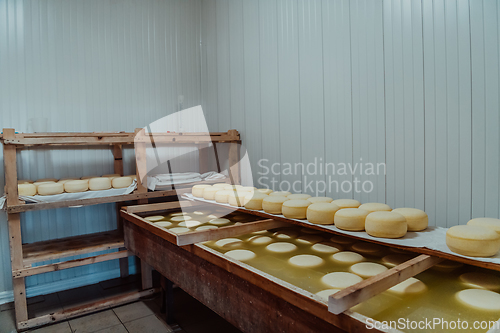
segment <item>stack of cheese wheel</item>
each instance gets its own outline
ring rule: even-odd
[[[199,198],[203,198],[203,193],[205,188],[211,187],[211,185],[205,185],[199,184],[201,185],[194,185],[192,188],[192,195]]]
[[[311,206],[311,201],[296,199],[298,200],[288,200],[283,203],[282,208],[282,213],[285,217],[295,219],[306,219],[307,215],[307,209],[310,204]]]
[[[268,196],[263,199],[262,204],[262,208],[266,213],[273,214],[282,214],[282,204],[288,200],[288,198],[284,196],[273,196],[272,194],[277,192],[273,192]]]
[[[460,225],[449,228],[446,234],[446,243],[449,249],[454,252],[462,255],[474,257],[489,257],[495,255],[500,249],[500,234],[495,231],[495,230],[477,225]]]
[[[112,177],[111,184],[112,182],[112,187],[115,188],[119,189],[121,188],[125,188],[129,187],[132,183],[133,182],[132,178],[128,177],[119,177],[121,176],[113,178]]]
[[[312,223],[317,224],[327,225],[334,224],[334,219],[335,213],[339,210],[338,206],[332,203],[324,202],[320,202],[316,203],[313,203],[308,206],[306,216],[307,214],[307,220]],[[306,201],[311,202],[310,199]]]
[[[111,179],[107,177],[97,177],[89,179],[89,188],[91,191],[95,191],[106,190],[111,188]]]
[[[390,211],[376,211],[367,215],[365,222],[365,229],[368,234],[374,237],[387,238],[399,238],[405,236],[407,232],[407,224],[406,220],[404,216],[398,213]],[[360,208],[363,206],[362,204]]]
[[[64,185],[60,183],[50,182],[46,182],[44,183],[39,185],[37,189],[37,193],[42,196],[51,195],[62,194],[64,191]]]
[[[350,231],[361,231],[365,230],[365,220],[369,213],[368,211],[358,208],[344,208],[337,211],[334,218],[335,226],[340,229]]]
[[[412,208],[398,208],[391,211],[400,214],[404,216],[406,220],[407,224],[408,231],[421,231],[426,229],[428,225],[428,216],[423,210]]]

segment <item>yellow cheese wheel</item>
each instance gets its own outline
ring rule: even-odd
[[[364,280],[360,277],[352,273],[344,272],[334,272],[325,275],[321,279],[322,282],[327,285],[336,289],[343,289],[360,282]]]
[[[374,237],[387,238],[399,238],[405,236],[407,232],[407,225],[405,217],[399,213],[387,211],[376,211],[367,215],[365,222],[365,229],[368,234]]]
[[[215,201],[219,203],[228,203],[228,196],[233,192],[229,190],[220,190],[218,191],[217,191],[214,197]]]
[[[334,200],[332,198],[328,197],[311,197],[306,200],[310,201],[312,203],[330,203]]]
[[[194,185],[192,188],[192,195],[199,198],[203,198],[203,193],[205,188],[207,188],[211,187],[211,185],[201,184],[199,185]]]
[[[446,233],[446,243],[449,249],[454,252],[462,255],[476,257],[487,257],[495,255],[500,249],[500,235],[491,229],[479,226],[469,225],[457,225],[459,226],[454,226],[448,229]]]
[[[308,206],[312,204],[309,201],[305,200],[288,200],[283,203],[282,209],[282,213],[285,217],[295,219],[306,219]]]
[[[236,245],[238,245],[242,244],[243,241],[241,239],[235,238],[223,238],[225,239],[221,239],[215,242],[215,245],[222,248],[233,247]]]
[[[45,183],[47,184],[42,184],[38,186],[37,190],[38,194],[43,196],[50,195],[54,195],[61,194],[64,192],[64,188],[63,184],[57,183]]]
[[[338,263],[345,264],[354,264],[360,262],[364,260],[363,256],[357,253],[349,251],[344,251],[333,254],[331,258],[332,259]]]
[[[361,209],[363,209],[370,212],[385,211],[390,211],[392,210],[390,206],[386,204],[380,203],[365,203],[358,207]]]
[[[415,278],[411,277],[406,280],[388,289],[388,291],[402,296],[418,294],[422,293],[426,291],[427,291],[427,286],[421,281]]]
[[[425,230],[428,226],[428,216],[423,210],[412,208],[398,208],[391,211],[396,212],[404,216],[407,222],[408,231],[420,231]]]
[[[353,199],[339,199],[332,201],[335,204],[341,208],[341,209],[346,208],[357,208],[362,204],[358,201]]]
[[[228,204],[235,207],[242,207],[246,204],[247,200],[245,197],[248,192],[232,191],[228,196]]]
[[[485,218],[479,218],[471,219],[467,224],[467,225],[478,226],[489,228],[495,231],[500,234],[500,219],[493,218],[489,218],[483,217]]]
[[[260,193],[269,195],[269,194],[273,192],[271,189],[261,188],[259,189],[257,189],[256,192],[260,192]]]
[[[314,235],[308,234],[309,235],[304,235],[300,236],[297,238],[297,242],[307,244],[314,244],[320,242],[324,240],[323,237],[322,237],[318,235]]]
[[[306,200],[312,197],[310,196],[312,195],[304,194],[291,194],[286,197],[291,200]]]
[[[131,178],[129,177],[117,177],[112,179],[112,187],[115,188],[125,188],[129,187],[132,183],[133,182]]]
[[[53,181],[47,181],[45,182],[34,182],[33,185],[35,185],[38,189],[38,185],[39,186],[43,184],[45,184],[56,183]]]
[[[500,311],[500,294],[489,290],[473,289],[468,289],[458,292],[456,295],[457,300],[462,304],[474,309],[484,311],[492,312],[496,312]]]
[[[64,184],[64,190],[68,193],[73,193],[84,192],[88,190],[88,181],[86,180],[71,180],[73,181],[69,181]]]
[[[366,278],[374,276],[384,272],[388,270],[388,268],[380,264],[368,262],[361,262],[355,264],[350,267],[350,271],[355,274],[358,275],[363,278]]]
[[[332,203],[322,202],[317,203],[313,203],[308,206],[306,214],[307,216],[307,220],[312,223],[316,224],[327,225],[334,224],[334,219],[335,213],[339,210],[338,206]],[[307,200],[310,202],[312,201]]]
[[[333,254],[341,251],[341,248],[337,245],[332,243],[326,242],[320,242],[322,243],[317,243],[312,246],[311,249],[318,252],[323,253]]]
[[[247,250],[237,249],[239,250],[232,250],[225,253],[225,255],[231,258],[236,260],[243,261],[250,260],[256,257],[255,253],[251,251]]]
[[[93,178],[89,179],[89,189],[92,191],[106,190],[111,188],[111,182],[110,178],[104,177],[95,177],[97,178]]]
[[[73,181],[78,179],[73,179],[67,178],[69,179],[62,179],[57,182],[60,183],[64,185],[66,183],[70,181]]]
[[[317,256],[305,254],[300,254],[302,255],[298,255],[291,257],[288,261],[291,265],[299,267],[308,267],[306,268],[314,267],[318,266],[324,263],[323,259]]]
[[[267,213],[272,214],[281,214],[282,212],[282,207],[283,203],[287,201],[287,197],[281,196],[272,196],[272,194],[277,192],[273,192],[267,197],[263,199],[262,206],[263,210]]]
[[[257,210],[262,210],[262,203],[265,198],[269,196],[268,195],[263,193],[257,192],[249,192],[245,197],[245,205],[244,205],[246,209]]]
[[[334,217],[335,226],[340,229],[350,231],[363,231],[365,228],[365,220],[369,212],[365,210],[358,208],[345,208],[337,211]]]
[[[33,184],[18,184],[18,195],[21,196],[33,196],[37,194],[37,187]]]
[[[206,200],[215,200],[215,196],[218,191],[222,191],[223,189],[220,187],[210,186],[212,187],[206,187],[203,192],[203,198]]]
[[[297,249],[297,246],[291,243],[285,242],[277,242],[266,246],[266,249],[269,251],[279,253],[284,253],[291,252]]]
[[[42,178],[44,179],[39,179],[36,181],[37,183],[48,182],[57,182],[58,180],[59,179],[51,178]]]
[[[291,195],[291,192],[285,191],[275,191],[268,195],[273,196],[287,197],[287,196]]]

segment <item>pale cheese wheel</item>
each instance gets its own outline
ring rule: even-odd
[[[406,280],[388,289],[388,291],[402,296],[418,294],[422,293],[426,291],[427,291],[427,286],[421,281],[413,277],[411,277]]]
[[[205,188],[208,188],[212,186],[210,185],[203,185],[199,184],[201,185],[194,185],[191,192],[194,197],[203,198],[203,193]]]
[[[226,183],[217,183],[212,185],[213,187],[217,187],[221,189],[222,191],[228,184]]]
[[[470,225],[460,225],[449,228],[446,234],[446,243],[449,249],[454,252],[462,255],[476,257],[487,257],[495,255],[500,249],[500,235],[491,229],[483,227]]]
[[[473,289],[468,289],[458,292],[456,295],[457,300],[462,304],[477,310],[488,311],[496,311],[494,312],[500,311],[500,294],[489,290]]]
[[[191,231],[190,229],[183,227],[175,227],[168,230],[170,231],[177,234],[186,233]]]
[[[328,197],[311,197],[306,200],[310,201],[312,203],[330,203],[334,200],[332,198]]]
[[[256,189],[256,187],[250,186],[243,186],[241,187],[236,189],[237,191],[244,192],[254,192]]]
[[[232,191],[228,196],[228,204],[235,207],[243,207],[246,203],[247,201],[246,196],[247,192],[236,191]]]
[[[350,231],[361,231],[365,230],[365,220],[369,213],[368,211],[358,208],[345,208],[337,211],[334,217],[335,226],[340,229]]]
[[[165,228],[171,227],[172,225],[172,223],[167,221],[161,221],[154,223],[154,225]]]
[[[296,230],[279,230],[274,233],[273,236],[280,239],[286,239],[295,238],[300,235],[299,234]]]
[[[37,188],[37,190],[39,186],[44,184],[48,184],[55,183],[54,181],[47,181],[45,182],[34,182],[33,185],[35,185]]]
[[[95,175],[93,176],[86,176],[79,178],[82,180],[88,180],[94,178],[99,178],[99,176]]]
[[[109,178],[105,177],[99,177],[97,178],[91,178],[89,181],[89,190],[93,191],[106,190],[107,190],[111,188],[111,181]]]
[[[291,200],[306,200],[312,197],[310,196],[312,195],[304,194],[291,194],[286,197]]]
[[[279,253],[286,253],[291,252],[297,249],[297,247],[295,244],[284,242],[278,242],[271,244],[267,245],[266,249],[269,251]]]
[[[284,196],[273,196],[272,194],[277,192],[273,192],[267,197],[263,199],[262,206],[263,210],[267,213],[272,214],[281,214],[282,212],[282,206],[284,202],[288,201],[288,199]]]
[[[269,194],[271,196],[275,196],[286,197],[292,194],[290,193],[292,192],[284,191],[275,191]]]
[[[408,255],[402,254],[393,254],[382,257],[382,261],[387,265],[393,267],[403,263],[411,259],[412,259],[412,257]]]
[[[152,216],[144,217],[145,220],[152,222],[154,222],[162,220],[166,217],[159,215],[157,216]]]
[[[353,264],[361,262],[365,259],[363,256],[357,253],[349,251],[342,251],[344,252],[339,252],[332,255],[331,258],[332,259],[337,262],[343,264]]]
[[[323,259],[317,256],[305,254],[301,254],[303,255],[298,255],[291,257],[288,261],[290,264],[299,267],[307,267],[305,268],[315,267],[320,265],[324,263]]]
[[[44,178],[42,179],[37,179],[36,183],[49,182],[58,182],[58,179],[52,178]]]
[[[115,188],[119,189],[122,188],[126,188],[130,186],[133,182],[131,178],[129,177],[117,177],[112,179],[112,187]]]
[[[217,191],[214,197],[215,201],[218,203],[223,203],[227,204],[228,202],[228,196],[233,192],[229,190],[220,190],[222,191]]]
[[[89,188],[89,182],[86,180],[71,180],[73,181],[69,181],[64,184],[64,190],[68,193],[75,193],[84,192],[88,190]]]
[[[57,183],[45,183],[47,184],[42,184],[38,186],[37,191],[38,194],[43,196],[50,195],[54,195],[61,194],[64,192],[64,188],[63,184]]]
[[[272,242],[272,238],[267,236],[261,236],[257,235],[259,236],[254,236],[247,240],[251,243],[255,245],[261,245],[268,244]]]
[[[406,220],[404,216],[398,213],[389,211],[376,211],[367,215],[365,222],[365,229],[368,234],[374,237],[387,238],[400,238],[406,235],[407,231],[407,225]]]
[[[60,183],[64,185],[65,184],[68,182],[76,180],[79,180],[77,179],[62,179],[57,182]]]
[[[350,271],[355,274],[358,275],[363,278],[366,278],[374,276],[384,272],[388,270],[388,268],[380,264],[368,262],[362,262],[355,264],[350,267]]]
[[[273,192],[271,189],[263,188],[259,188],[261,189],[258,189],[255,191],[263,194],[267,194],[268,195]]]
[[[262,203],[264,199],[269,196],[266,194],[261,193],[257,192],[253,192],[255,193],[248,193],[245,198],[245,205],[244,205],[246,209],[255,210],[262,210]]]
[[[33,184],[18,184],[18,195],[21,196],[33,196],[37,194],[37,187]]]
[[[308,235],[304,235],[300,236],[296,239],[297,242],[307,244],[314,244],[320,242],[324,240],[323,237],[317,235],[309,234]]]
[[[362,204],[358,201],[353,199],[338,199],[333,201],[331,201],[342,209],[347,208],[357,208]]]
[[[243,187],[242,185],[237,185],[225,184],[227,185],[223,187],[224,190],[228,190],[233,191]]]
[[[469,287],[474,288],[486,289],[494,291],[500,291],[500,276],[487,273],[475,272],[469,272],[463,274],[459,276],[460,281]]]
[[[216,226],[210,225],[206,225],[208,226],[201,226],[195,229],[197,231],[203,231],[213,229],[218,229],[218,227]]]
[[[325,284],[336,289],[343,289],[363,281],[363,279],[357,275],[352,273],[344,272],[335,272],[324,275],[320,280]]]
[[[288,200],[283,203],[282,209],[282,213],[285,217],[295,219],[306,219],[308,206],[312,204],[310,202],[306,200],[302,200],[298,199],[299,200]]]
[[[363,209],[370,212],[385,211],[390,211],[392,210],[390,206],[386,204],[380,203],[365,203],[358,207],[361,209]]]
[[[217,192],[223,190],[219,187],[215,187],[213,186],[211,187],[206,187],[203,192],[203,198],[206,200],[215,200],[215,196]]]
[[[229,219],[223,218],[216,218],[211,220],[210,219],[209,223],[215,225],[223,225],[227,224],[231,222]]]
[[[178,225],[178,226],[183,227],[191,228],[199,226],[202,224],[200,221],[192,220],[185,220],[187,221],[180,222]]]
[[[132,179],[132,181],[137,180],[137,176],[135,174],[131,175],[128,175],[124,177],[128,177]]]
[[[243,261],[250,260],[256,257],[255,253],[251,251],[238,249],[239,250],[232,250],[228,252],[225,253],[225,255],[236,260]]]
[[[235,238],[223,238],[225,239],[221,239],[215,242],[215,245],[222,248],[229,246],[233,246],[237,244],[239,245],[240,244],[243,242],[241,239]]]
[[[400,214],[404,216],[407,222],[408,231],[420,231],[425,230],[428,226],[428,215],[422,210],[414,208],[398,208],[391,211]]]
[[[190,220],[193,218],[187,215],[176,215],[178,216],[174,216],[169,219],[174,222],[178,222]]]
[[[122,176],[119,174],[106,174],[101,177],[110,178],[110,180],[114,180],[112,179],[120,177]]]
[[[189,213],[183,212],[175,212],[177,213],[172,213],[171,216],[189,216]]]
[[[339,207],[332,203],[320,202],[318,203],[313,203],[308,206],[306,214],[307,220],[312,223],[316,224],[325,225],[329,225],[334,224],[334,218],[335,214],[339,209]]]
[[[316,293],[317,297],[318,296],[324,301],[328,302],[330,294],[331,296],[342,289],[326,289]]]
[[[29,180],[18,180],[18,184],[33,184],[34,182],[35,181]]]
[[[318,252],[322,253],[333,254],[338,252],[342,250],[335,244],[327,242],[323,242],[321,243],[317,243],[313,245],[312,245],[311,249]]]
[[[489,218],[483,217],[485,218],[478,218],[472,219],[466,224],[468,225],[485,227],[491,229],[500,234],[500,219],[493,218]]]

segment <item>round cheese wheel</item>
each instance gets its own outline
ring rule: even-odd
[[[154,225],[161,227],[167,228],[172,226],[172,223],[167,221],[161,221],[154,223]]]
[[[199,184],[201,185],[194,185],[191,192],[194,197],[203,198],[203,193],[205,188],[208,188],[212,186],[210,185],[203,185]]]
[[[220,190],[222,191],[217,191],[214,197],[215,201],[218,203],[223,203],[227,204],[228,202],[228,195],[232,193],[232,191],[226,190]]]
[[[277,192],[273,192],[267,197],[263,199],[262,206],[263,210],[267,213],[272,214],[281,214],[282,212],[282,206],[284,202],[288,200],[285,196],[272,196],[272,194]]]
[[[128,175],[124,177],[128,177],[132,179],[132,181],[137,180],[137,176],[135,174],[131,175]]]
[[[344,252],[340,252],[333,254],[331,258],[335,261],[342,264],[353,264],[358,263],[364,260],[363,256],[357,253],[349,251],[342,251]]]
[[[356,241],[350,238],[336,235],[330,238],[330,241],[340,244],[347,245],[351,244],[355,242]]]
[[[186,233],[186,232],[190,232],[190,229],[183,227],[175,227],[168,230],[177,234]]]
[[[69,181],[64,184],[64,190],[68,193],[75,193],[84,192],[88,190],[89,188],[89,182],[86,180],[71,180],[73,181]]]
[[[56,183],[52,181],[48,181],[46,182],[34,182],[33,185],[35,185],[37,188],[38,190],[38,186],[45,184],[47,184]]]
[[[268,244],[272,242],[272,238],[267,236],[254,236],[247,240],[251,243],[255,245],[259,245]]]
[[[495,231],[500,234],[500,219],[492,218],[474,218],[476,219],[471,219],[467,224],[467,225],[478,226],[489,228]]]
[[[58,179],[52,178],[45,178],[41,179],[39,179],[35,182],[37,183],[48,182],[58,182]]]
[[[339,209],[350,208],[357,208],[362,204],[358,201],[353,199],[338,199],[333,201],[331,201],[335,204],[341,208]]]
[[[463,274],[459,276],[460,281],[469,287],[474,288],[486,289],[494,291],[500,291],[500,276],[487,273],[475,272],[469,272]]]
[[[158,215],[159,216],[152,216],[144,217],[144,219],[148,221],[153,222],[159,221],[164,219],[166,217],[162,216]]]
[[[412,257],[408,255],[402,254],[393,254],[382,257],[382,261],[387,265],[393,267],[398,265],[411,259],[412,259]]]
[[[351,249],[359,253],[367,255],[375,255],[383,252],[384,248],[384,247],[381,246],[376,244],[365,242],[360,242],[352,245]]]
[[[226,183],[218,183],[211,185],[214,187],[219,187],[222,191],[228,184]]]
[[[239,188],[238,187],[237,191],[246,192],[253,192],[257,190],[256,187],[250,186],[243,186]]]
[[[275,191],[269,194],[271,196],[275,196],[286,197],[292,194],[290,193],[292,192],[284,191]]]
[[[305,200],[288,200],[283,203],[282,209],[282,213],[285,217],[295,219],[306,219],[308,206],[312,204],[309,201]]]
[[[100,177],[96,175],[94,176],[86,176],[79,178],[82,180],[88,180],[94,178],[98,178]]]
[[[215,225],[223,225],[227,224],[231,222],[229,219],[223,218],[216,218],[211,220],[210,219],[209,223]]]
[[[62,179],[57,182],[60,183],[64,185],[65,184],[70,181],[78,180],[80,179]]]
[[[390,211],[392,210],[390,206],[386,204],[380,203],[365,203],[358,207],[360,208],[370,212],[385,211]]]
[[[398,208],[391,211],[400,214],[404,216],[407,222],[408,231],[420,231],[425,230],[428,226],[428,216],[423,210],[412,208]]]
[[[399,213],[387,211],[376,211],[368,214],[365,220],[365,229],[368,234],[374,237],[387,238],[399,238],[405,236],[407,232],[407,225],[405,217]]]
[[[177,215],[179,216],[174,216],[169,219],[174,222],[178,222],[190,220],[193,218],[187,215],[179,215],[181,216]]]
[[[312,246],[311,249],[318,252],[323,253],[333,254],[338,252],[342,249],[339,249],[339,247],[332,243],[327,242],[323,242],[321,243],[317,243]]]
[[[228,204],[235,207],[243,207],[246,203],[247,201],[246,196],[248,192],[234,191],[232,191],[228,196]]]
[[[218,191],[220,191],[224,190],[219,187],[215,187],[213,186],[211,187],[206,187],[203,192],[203,198],[206,200],[215,200],[215,196]]]
[[[327,225],[334,224],[334,218],[335,214],[339,209],[339,207],[332,203],[321,202],[317,203],[313,203],[308,206],[306,214],[308,221],[312,223],[317,224]]]
[[[131,178],[129,177],[117,177],[112,179],[112,187],[115,188],[119,189],[120,188],[125,188],[129,187],[132,183],[133,182]]]
[[[363,278],[366,278],[374,276],[384,272],[388,270],[388,268],[380,264],[368,262],[362,262],[355,264],[350,267],[350,271],[355,274],[358,275]]]
[[[256,257],[255,253],[251,251],[238,249],[239,250],[232,250],[225,253],[225,255],[236,260],[243,261],[250,260]]]
[[[275,237],[281,239],[285,239],[296,238],[299,234],[297,231],[293,230],[279,230],[272,235]]]
[[[38,194],[43,196],[50,195],[62,194],[64,192],[64,188],[63,184],[57,183],[45,183],[47,184],[42,184],[38,186],[37,191]]]
[[[233,191],[243,187],[242,185],[237,185],[225,184],[227,185],[222,189],[227,190]]]
[[[190,220],[186,221],[184,221],[179,223],[178,226],[183,227],[191,228],[196,227],[202,224],[200,221]]]
[[[312,203],[330,203],[334,200],[332,198],[328,197],[311,197],[306,200],[310,201]]]
[[[477,310],[488,311],[500,311],[500,294],[489,290],[473,289],[468,289],[458,292],[456,295],[457,300],[462,304]]]
[[[21,196],[33,196],[37,194],[37,187],[33,184],[18,184],[18,195]]]
[[[273,192],[271,189],[261,188],[259,189],[258,189],[255,191],[263,194],[267,194],[268,195]]]
[[[200,211],[194,211],[193,214],[198,215],[204,215],[204,213]]]
[[[324,240],[323,237],[317,235],[313,235],[311,234],[309,235],[305,235],[299,236],[296,240],[298,241],[296,242],[307,244],[314,244],[320,242]]]
[[[409,295],[419,294],[424,292],[427,291],[427,286],[421,281],[415,278],[411,277],[406,280],[388,289],[391,292],[402,296]]]
[[[335,272],[324,275],[320,280],[325,284],[336,289],[343,289],[363,281],[363,279],[357,275],[352,273],[344,272]]]
[[[208,226],[201,226],[195,229],[197,231],[203,231],[213,229],[218,229],[218,227],[216,226],[210,225],[206,225]]]
[[[35,181],[29,180],[18,180],[18,184],[33,184],[34,182]]]
[[[241,239],[235,238],[223,238],[225,239],[221,239],[215,242],[215,245],[222,248],[224,247],[238,245],[242,243],[243,242]]]
[[[246,209],[255,210],[262,210],[262,205],[263,199],[265,199],[269,195],[258,192],[254,192],[252,193],[248,193],[245,197],[245,202],[246,200],[245,207]]]
[[[91,191],[106,190],[111,188],[111,181],[109,178],[103,177],[100,177],[96,178],[91,178],[89,181],[89,188]]]
[[[346,208],[338,210],[335,214],[334,219],[335,226],[340,229],[344,230],[353,231],[361,231],[365,230],[365,221],[367,216],[369,212],[365,210],[357,208]]]
[[[291,252],[297,249],[297,246],[291,243],[283,242],[278,242],[276,243],[270,244],[265,248],[269,251],[279,253],[286,253]]]
[[[301,254],[303,255],[298,255],[291,257],[288,261],[290,264],[295,266],[302,267],[315,267],[320,265],[324,263],[323,259],[317,256],[305,254]]]
[[[306,200],[312,197],[310,196],[312,195],[304,194],[291,194],[286,197],[291,200]]]
[[[112,179],[120,177],[122,176],[119,174],[106,174],[101,177],[110,178],[110,180],[114,180]]]
[[[458,225],[447,230],[446,235],[446,243],[449,249],[454,252],[462,255],[476,257],[487,257],[495,255],[500,249],[500,235],[493,230],[492,229],[479,226],[467,225]]]
[[[316,293],[317,297],[318,296],[324,301],[328,302],[329,298],[330,295],[334,294],[339,291],[341,290],[339,289],[326,289]]]

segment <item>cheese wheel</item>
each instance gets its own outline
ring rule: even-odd
[[[388,289],[388,291],[402,296],[418,294],[422,293],[426,291],[427,291],[427,286],[421,281],[413,277],[411,277],[406,280]]]
[[[231,222],[229,219],[223,218],[217,218],[210,220],[208,223],[215,225],[223,225],[227,224]]]
[[[244,205],[246,209],[255,210],[262,210],[262,203],[265,198],[269,195],[258,192],[254,192],[252,193],[248,193],[245,197],[245,201],[246,201],[245,205]]]
[[[288,200],[283,203],[282,209],[282,213],[285,217],[295,219],[306,219],[308,206],[312,204],[309,201],[305,200]]]
[[[273,236],[280,239],[285,239],[296,238],[299,234],[297,231],[293,230],[281,230],[274,233]]]
[[[34,182],[35,181],[29,180],[18,180],[18,184],[33,184]]]
[[[472,219],[466,224],[468,225],[485,227],[493,230],[500,234],[500,219],[492,218],[474,218],[476,219]]]
[[[334,220],[335,226],[340,229],[350,231],[361,231],[365,230],[365,222],[366,218],[369,213],[368,211],[358,208],[345,208],[339,210],[335,213]]]
[[[213,187],[217,187],[221,189],[222,191],[228,184],[226,183],[217,183],[212,185]]]
[[[64,185],[65,184],[70,181],[78,180],[80,179],[62,179],[60,180],[56,183],[60,183]]]
[[[188,232],[192,231],[190,229],[183,227],[173,227],[175,228],[171,228],[168,230],[177,234],[179,234]]]
[[[227,204],[228,202],[228,195],[232,193],[232,191],[228,190],[220,190],[216,192],[214,197],[215,201],[219,203],[223,203]]]
[[[407,222],[408,231],[420,231],[425,230],[428,226],[428,216],[423,210],[412,208],[398,208],[391,211],[396,212],[404,216]]]
[[[267,197],[263,199],[262,206],[263,210],[267,213],[272,214],[281,214],[282,212],[282,206],[284,202],[288,201],[287,197],[281,196],[273,196],[272,194],[277,192],[273,192]]]
[[[332,259],[337,262],[343,264],[354,264],[360,262],[364,260],[363,256],[357,253],[349,251],[342,251],[344,252],[339,252],[332,255],[331,258]]]
[[[336,293],[337,292],[341,290],[342,289],[326,289],[316,293],[317,297],[318,296],[324,301],[328,302],[329,300],[329,296]]]
[[[89,189],[89,185],[87,180],[71,180],[73,181],[69,181],[64,184],[64,190],[68,193],[75,193],[84,192],[88,190]]]
[[[243,187],[242,185],[237,185],[225,184],[227,185],[223,187],[224,190],[228,190],[233,191]]]
[[[178,226],[183,227],[191,228],[196,227],[202,224],[200,221],[190,220],[186,221],[184,221],[179,223]]]
[[[39,186],[45,184],[47,184],[56,183],[52,181],[47,181],[45,182],[34,182],[33,185],[35,185],[37,188],[37,190]]]
[[[114,180],[112,179],[120,177],[122,176],[119,174],[106,174],[101,177],[110,178],[110,180]]]
[[[117,177],[112,179],[112,187],[115,188],[119,189],[121,188],[125,188],[129,187],[132,183],[133,182],[131,178],[129,177]]]
[[[201,226],[195,229],[197,231],[203,231],[213,229],[218,229],[218,227],[216,226],[210,225],[206,225],[208,226]]]
[[[173,223],[166,221],[160,221],[153,224],[160,227],[162,227],[167,228],[173,225],[171,224]]]
[[[332,203],[320,202],[318,203],[313,203],[308,206],[306,214],[308,221],[315,224],[327,225],[334,224],[334,218],[335,214],[339,209],[339,207]],[[309,199],[308,202],[312,202]]]
[[[339,209],[348,208],[357,208],[362,204],[358,201],[353,199],[339,199],[332,201],[335,204],[341,208]]]
[[[344,272],[335,272],[324,275],[320,280],[325,284],[336,289],[343,289],[363,281],[361,277],[352,273]]]
[[[132,181],[137,180],[137,176],[135,174],[131,175],[128,175],[124,177],[128,177],[132,179]]]
[[[291,200],[306,200],[312,197],[310,196],[312,195],[304,194],[291,194],[286,197]]]
[[[37,187],[33,184],[18,184],[18,195],[21,196],[33,196],[37,194]]]
[[[243,242],[241,239],[235,238],[223,238],[225,239],[221,239],[215,242],[215,245],[222,248],[230,246],[233,246],[237,244],[239,245],[240,244]]]
[[[324,240],[323,237],[317,235],[313,235],[309,234],[310,235],[303,235],[297,238],[297,242],[307,244],[314,244],[320,242]]]
[[[37,190],[38,194],[43,196],[50,195],[54,195],[61,194],[64,192],[64,188],[63,184],[57,183],[45,183],[47,184],[42,184],[38,186]]]
[[[35,182],[37,183],[48,182],[58,182],[58,179],[52,178],[45,178],[41,179],[39,179]]]
[[[352,245],[351,249],[354,251],[367,255],[374,255],[383,252],[384,248],[384,247],[381,246],[376,244],[365,242],[360,242]]]
[[[268,244],[272,242],[272,238],[267,236],[254,236],[247,240],[251,243],[255,245],[261,245]]]
[[[174,222],[179,222],[183,221],[190,220],[193,218],[187,215],[176,215],[178,216],[174,216],[169,219]]]
[[[365,203],[358,207],[361,209],[363,209],[370,212],[385,211],[390,211],[392,210],[391,207],[386,204],[380,203]]]
[[[500,235],[491,229],[479,226],[467,225],[460,225],[449,228],[446,234],[446,243],[449,249],[454,252],[462,255],[476,257],[487,257],[495,255],[500,249]]]
[[[210,187],[206,187],[203,192],[203,198],[206,200],[215,200],[215,196],[217,192],[222,190],[224,190],[219,187],[216,187],[212,186]]]
[[[147,216],[149,217],[144,217],[145,220],[152,222],[154,222],[162,220],[166,217],[163,216]]]
[[[208,188],[212,186],[210,185],[203,185],[199,184],[201,185],[194,185],[192,188],[192,192],[191,190],[192,195],[199,198],[203,198],[203,193],[205,188]]]
[[[271,189],[261,188],[259,189],[257,189],[256,192],[260,192],[260,193],[269,195],[269,194],[273,192]]]
[[[193,214],[198,215],[204,215],[204,213],[200,211],[194,211]]]
[[[89,181],[89,189],[92,191],[106,190],[111,188],[111,181],[109,178],[105,177],[100,177],[96,178],[91,178]]]
[[[355,274],[358,275],[363,278],[366,278],[374,276],[384,272],[388,270],[388,268],[380,264],[368,262],[362,262],[355,264],[350,267],[350,271]]]
[[[291,243],[283,242],[279,242],[275,243],[267,245],[266,249],[269,251],[279,253],[284,253],[291,252],[297,249],[297,246]]]
[[[253,192],[257,189],[255,187],[249,186],[243,186],[241,187],[236,189],[237,191],[244,192]]]
[[[387,238],[399,238],[405,236],[407,231],[407,225],[405,217],[399,213],[387,211],[376,211],[368,214],[365,220],[365,229],[368,234],[374,237]]]
[[[322,253],[333,254],[339,252],[341,249],[339,247],[332,243],[327,242],[323,242],[321,243],[317,243],[312,246],[311,249],[318,252]]]
[[[411,259],[412,259],[412,257],[408,255],[402,254],[393,254],[382,257],[382,261],[387,265],[393,267],[398,265]]]
[[[275,196],[286,197],[292,194],[290,193],[292,192],[284,191],[276,191],[269,194],[271,196]]]
[[[251,251],[238,249],[239,250],[232,250],[228,252],[225,253],[225,255],[236,260],[243,261],[250,260],[256,257],[255,253]]]
[[[469,287],[472,288],[486,289],[494,291],[500,291],[500,276],[487,273],[475,272],[469,272],[463,274],[459,276],[460,281]]]
[[[181,212],[175,212],[177,213],[172,213],[171,216],[189,216],[189,213]]]
[[[334,200],[332,198],[328,197],[311,197],[306,200],[310,201],[312,203],[330,203]]]
[[[94,176],[86,176],[79,178],[82,180],[88,180],[92,178],[98,178],[100,177],[96,175]]]
[[[248,192],[232,191],[228,196],[228,204],[235,207],[242,207],[246,204],[247,200],[245,197]]]
[[[303,255],[298,255],[291,257],[288,261],[290,264],[295,266],[302,267],[309,267],[307,268],[319,266],[324,263],[323,259],[317,256],[305,254],[301,254]]]
[[[500,311],[500,294],[489,290],[473,289],[468,289],[458,292],[456,295],[457,300],[462,304],[477,310],[488,311]]]

